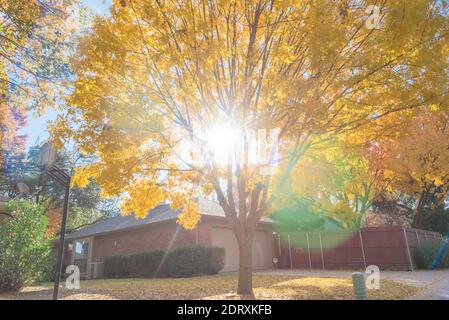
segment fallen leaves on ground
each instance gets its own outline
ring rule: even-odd
[[[237,296],[235,292],[237,281],[237,274],[219,274],[221,275],[171,279],[109,279],[81,281],[81,289],[77,290],[60,289],[60,295],[62,299],[86,300],[125,299],[147,299],[151,300],[172,299],[234,299],[245,298]],[[352,283],[351,278],[330,278],[263,275],[254,275],[253,284],[256,299],[274,299],[278,300],[291,299],[297,300],[308,299],[331,300],[343,300],[354,299]],[[412,296],[417,293],[418,288],[389,280],[381,280],[379,290],[368,290],[369,299],[404,299]],[[19,293],[0,295],[0,297],[12,299],[50,299],[52,294],[52,284],[41,284],[39,285],[25,288]]]

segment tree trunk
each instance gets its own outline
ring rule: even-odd
[[[412,227],[415,228],[421,228],[423,223],[423,218],[425,214],[424,209],[425,203],[426,205],[428,194],[428,192],[429,191],[425,190],[421,193],[420,197],[416,210],[416,212],[412,222]]]
[[[253,241],[252,237],[248,237],[250,238],[243,241],[239,241],[239,273],[237,294],[244,295],[253,295],[252,276],[252,251]]]

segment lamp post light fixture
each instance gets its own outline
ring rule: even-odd
[[[62,217],[61,222],[60,235],[56,267],[56,271],[53,294],[53,300],[57,300],[58,298],[60,278],[62,270],[62,262],[64,250],[66,226],[68,210],[68,205],[71,181],[71,176],[57,166],[55,163],[57,159],[57,153],[50,142],[46,142],[41,148],[39,152],[38,165],[44,170],[45,174],[52,178],[55,182],[65,189]]]

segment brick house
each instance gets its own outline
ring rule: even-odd
[[[220,206],[216,203],[205,199],[198,199],[201,215],[201,220],[196,229],[189,231],[176,223],[178,213],[170,209],[169,205],[163,204],[153,209],[145,219],[137,219],[133,216],[117,216],[83,228],[66,236],[66,244],[64,260],[64,264],[75,264],[79,266],[82,276],[88,278],[98,278],[102,276],[103,270],[103,263],[106,258],[114,254],[124,254],[170,248],[179,246],[188,245],[216,246],[225,248],[225,263],[223,271],[236,271],[238,267],[238,249],[237,242]],[[272,220],[264,218],[260,223],[256,231],[253,253],[254,270],[271,269],[274,252],[274,241],[272,229]]]
[[[415,270],[415,250],[427,241],[442,240],[442,236],[434,232],[405,228],[401,226],[377,226],[355,230],[342,230],[327,226],[322,230],[306,232],[290,232],[278,227],[269,218],[263,218],[256,231],[253,252],[253,269],[260,270],[276,268],[289,269],[362,269],[371,264],[377,265],[383,269],[408,270]],[[214,202],[200,198],[198,201],[201,214],[201,221],[194,230],[188,231],[176,223],[178,213],[170,209],[169,205],[163,204],[153,209],[145,219],[137,219],[133,216],[117,216],[83,228],[66,236],[64,264],[75,264],[79,266],[82,276],[88,278],[102,278],[104,259],[114,254],[125,254],[170,248],[186,245],[216,246],[225,248],[225,264],[222,271],[237,271],[239,258],[237,242],[220,206]],[[273,265],[273,257],[281,258],[278,265]]]

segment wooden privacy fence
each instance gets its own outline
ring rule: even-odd
[[[388,227],[378,227],[364,228],[360,230],[338,230],[303,232],[279,233],[275,235],[276,246],[276,253],[280,260],[280,268],[291,269],[364,269],[370,265],[375,265],[382,269],[393,270],[416,270],[415,259],[415,249],[427,241],[443,239],[441,235],[435,232],[392,226]]]

